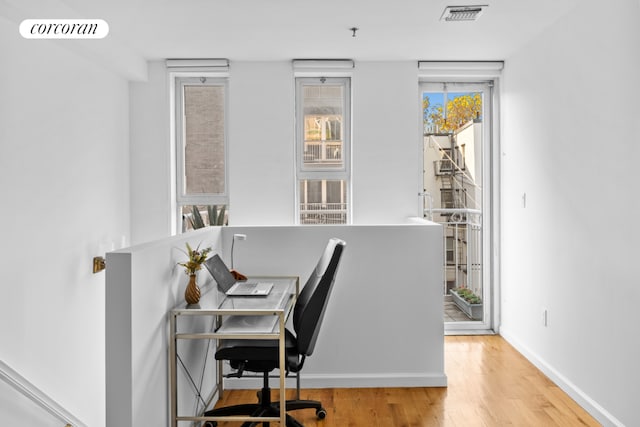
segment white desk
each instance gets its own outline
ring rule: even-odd
[[[299,293],[299,277],[250,277],[252,281],[271,282],[275,285],[267,297],[226,297],[215,290],[210,290],[203,294],[198,305],[172,309],[170,316],[169,360],[171,427],[177,427],[179,421],[279,421],[281,426],[286,426],[286,403],[280,404],[280,417],[206,417],[201,414],[187,415],[178,414],[177,366],[178,362],[177,340],[265,339],[279,339],[280,366],[285,367],[285,323],[295,304],[296,297]],[[215,325],[212,332],[200,331],[180,331],[179,319],[192,316],[207,316],[213,319]],[[220,398],[223,394],[223,382],[222,361],[218,361],[216,389]],[[280,395],[285,397],[285,370],[280,368]],[[188,369],[182,361],[183,368]]]

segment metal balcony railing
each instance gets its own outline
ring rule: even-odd
[[[329,164],[341,163],[343,159],[342,154],[342,141],[305,141],[304,146],[304,164],[322,164],[331,163]]]
[[[443,225],[444,237],[443,247],[444,251],[444,259],[443,263],[444,273],[443,294],[447,296],[450,288],[463,286],[470,289],[477,295],[482,295],[482,213],[479,209],[459,208],[455,209],[437,208],[432,208],[429,199],[427,198],[427,207],[424,211],[425,218]]]
[[[300,203],[300,224],[342,224],[346,223],[347,217],[347,203]]]

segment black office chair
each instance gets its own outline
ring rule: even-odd
[[[299,373],[303,366],[305,359],[313,353],[327,304],[335,279],[340,259],[346,243],[339,239],[331,238],[313,272],[302,289],[294,307],[293,318],[293,326],[295,334],[288,330],[285,331],[286,348],[285,353],[286,366],[284,368],[288,372]],[[229,360],[231,367],[237,370],[237,376],[241,376],[243,371],[258,372],[263,374],[263,388],[259,395],[259,403],[247,404],[218,408],[205,412],[205,416],[230,416],[234,415],[263,416],[280,416],[280,402],[271,402],[269,382],[269,373],[279,367],[279,344],[277,340],[224,340],[215,355],[216,360]],[[326,411],[319,401],[303,400],[286,400],[286,410],[315,409],[317,418],[321,419],[326,416]],[[305,427],[292,417],[287,415],[286,427]],[[205,427],[216,427],[218,422],[205,422]],[[257,422],[244,422],[243,427],[254,426]],[[269,426],[266,421],[263,426]]]

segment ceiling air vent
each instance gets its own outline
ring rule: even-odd
[[[440,19],[442,21],[473,21],[477,20],[482,13],[485,8],[489,6],[485,5],[475,5],[473,6],[447,6],[444,11]]]

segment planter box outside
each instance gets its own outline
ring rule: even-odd
[[[452,295],[452,299],[458,308],[462,311],[472,320],[483,320],[483,304],[471,304],[457,294],[454,290],[450,290],[450,294]]]

